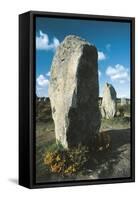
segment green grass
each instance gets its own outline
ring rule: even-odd
[[[116,117],[112,119],[102,119],[101,124],[101,131],[107,129],[109,130],[114,129],[123,129],[130,128],[130,117]]]

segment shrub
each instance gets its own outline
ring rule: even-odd
[[[84,146],[79,145],[77,148],[68,149],[64,149],[64,148],[58,145],[55,146],[55,147],[48,150],[46,152],[44,155],[44,164],[47,165],[50,171],[51,172],[62,175],[63,176],[68,176],[76,174],[83,170],[85,167],[85,165],[88,160],[88,148],[87,148]]]

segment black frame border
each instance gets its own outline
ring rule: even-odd
[[[67,13],[47,12],[31,11],[20,15],[30,14],[28,19],[30,23],[29,31],[29,53],[30,57],[28,61],[29,63],[29,119],[29,131],[28,129],[29,137],[28,143],[29,147],[29,164],[28,162],[29,170],[29,183],[25,186],[32,188],[41,188],[71,186],[91,185],[102,184],[122,183],[129,182],[135,182],[135,17],[123,17],[113,16],[95,15],[81,14]],[[131,68],[131,110],[131,151],[131,177],[125,178],[111,178],[107,179],[87,180],[64,181],[58,182],[54,182],[36,183],[36,157],[35,159],[36,151],[36,137],[35,128],[36,124],[35,119],[36,92],[35,94],[36,84],[36,68],[35,64],[36,56],[35,39],[36,29],[36,25],[35,21],[36,17],[44,17],[57,18],[72,19],[93,20],[100,21],[125,22],[130,23],[130,28],[131,34],[130,32],[131,60],[131,64],[130,62]],[[19,176],[19,185],[25,185],[20,182],[21,176]],[[21,34],[21,30],[19,30],[19,34]],[[21,141],[20,140],[19,145],[20,145]],[[19,138],[20,139],[21,135]]]

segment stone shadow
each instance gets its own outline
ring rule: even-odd
[[[130,133],[130,129],[120,129],[118,130],[109,130],[105,132],[110,135],[111,139],[111,148],[107,150],[91,152],[90,159],[88,164],[88,168],[92,170],[97,178],[105,178],[124,177],[128,177],[130,174],[130,144],[131,140]]]

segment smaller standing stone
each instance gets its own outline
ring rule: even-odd
[[[101,108],[101,113],[103,118],[110,119],[114,118],[115,115],[117,110],[116,96],[116,92],[114,88],[111,84],[106,83],[104,89],[103,94],[103,98]]]

